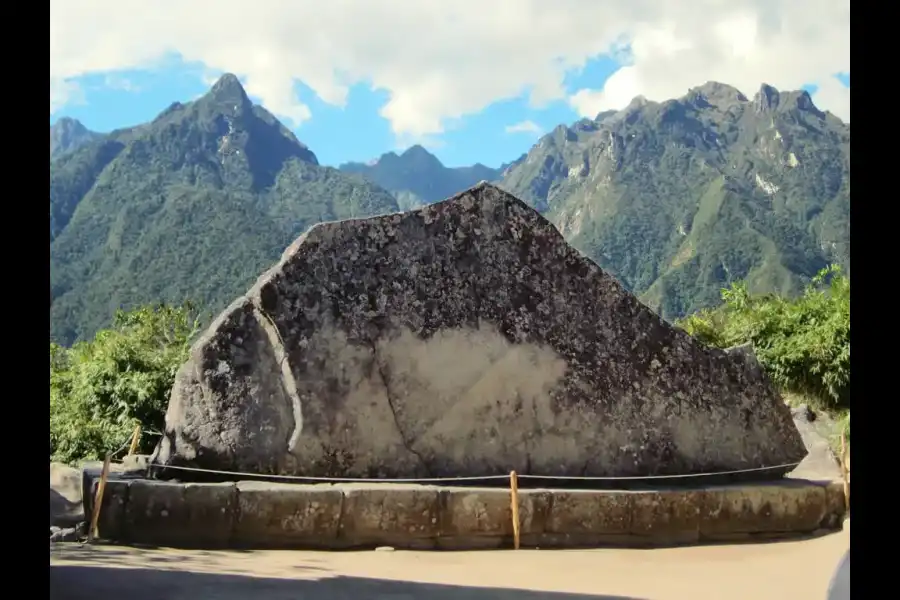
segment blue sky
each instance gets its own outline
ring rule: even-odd
[[[167,65],[149,70],[133,70],[84,76],[74,80],[80,90],[78,97],[51,116],[50,123],[61,117],[75,117],[91,130],[103,132],[148,121],[175,101],[189,101],[204,93],[218,72],[206,71],[202,66],[169,59]],[[477,162],[494,167],[514,159],[529,149],[541,134],[562,123],[571,123],[581,118],[564,98],[539,107],[531,107],[527,93],[523,93],[519,98],[495,102],[480,112],[449,123],[444,133],[427,146],[447,166],[471,165]],[[348,161],[368,161],[388,151],[399,151],[389,122],[379,115],[379,109],[389,100],[386,92],[373,90],[365,84],[352,85],[345,107],[337,107],[321,101],[312,90],[298,82],[294,88],[299,97],[311,110],[312,118],[294,129],[299,138],[312,149],[323,164],[335,166]],[[611,58],[603,57],[590,61],[582,68],[570,70],[565,79],[566,92],[572,92],[584,88],[599,88],[619,66]],[[528,121],[539,126],[541,131],[506,132],[507,127]]]

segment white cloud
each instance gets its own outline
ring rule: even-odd
[[[812,83],[822,86],[816,103],[846,118],[839,92],[828,92],[829,77],[836,72],[849,72],[849,0],[699,0],[675,3],[667,0],[490,0],[329,0],[265,0],[248,9],[245,0],[50,0],[51,110],[65,100],[66,83],[81,75],[150,66],[172,51],[213,71],[234,71],[269,109],[298,123],[309,117],[309,109],[295,96],[293,83],[300,79],[326,102],[342,107],[351,84],[363,81],[388,92],[389,100],[381,111],[397,135],[424,136],[440,133],[448,121],[476,112],[493,102],[527,93],[534,104],[564,98],[563,73],[598,55],[628,49],[628,67],[615,73],[602,90],[580,90],[570,101],[585,114],[623,106],[636,94],[659,100],[683,94],[688,88],[715,78],[751,92],[763,81],[784,89]]]
[[[520,133],[539,133],[542,131],[541,127],[532,121],[526,120],[506,127],[505,132],[509,134]]]
[[[780,89],[798,89],[807,83],[819,86],[813,98],[817,105],[849,122],[849,89],[835,78],[836,73],[850,73],[849,26],[849,0],[838,0],[779,2],[772,0],[737,0],[728,3],[710,2],[678,6],[684,12],[669,19],[660,18],[641,23],[632,30],[629,64],[612,75],[599,90],[586,89],[578,91],[569,98],[570,104],[583,116],[595,116],[599,111],[622,108],[637,94],[658,101],[683,95],[689,89],[710,80],[729,83],[751,96],[764,81]]]
[[[829,110],[847,122],[850,120],[850,88],[846,86],[835,77],[819,82],[818,88],[813,95],[814,100],[819,107]]]
[[[83,102],[84,96],[83,91],[77,83],[67,80],[50,78],[50,113],[51,115],[64,105],[69,104],[75,104]]]

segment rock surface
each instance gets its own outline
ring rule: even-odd
[[[61,463],[50,463],[49,467],[50,481],[50,527],[69,528],[85,520],[82,502],[82,476],[80,470]]]
[[[838,430],[837,425],[824,414],[819,415],[805,404],[790,409],[796,426],[802,438],[808,453],[799,466],[790,473],[791,478],[818,480],[840,480],[842,477],[839,460],[835,455],[832,449],[829,437],[834,436]]]
[[[76,542],[87,536],[87,528],[86,523],[82,522],[74,527],[66,528],[62,528],[55,526],[50,526],[49,542]]]
[[[177,376],[166,417],[166,433],[152,460],[157,464],[310,476],[369,477],[446,477],[525,473],[561,476],[673,475],[791,465],[807,454],[790,413],[751,354],[710,349],[663,321],[590,260],[568,245],[554,226],[521,201],[491,185],[481,184],[448,200],[412,212],[317,225],[301,236],[246,294],[224,311],[198,340]],[[184,480],[192,473],[173,472]]]

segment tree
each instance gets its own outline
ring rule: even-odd
[[[746,285],[741,281],[722,291],[723,304],[712,310],[700,311],[679,323],[685,330],[707,344],[723,348],[746,343],[751,344],[758,358],[776,384],[784,390],[802,394],[815,400],[827,409],[848,409],[850,399],[850,280],[833,264],[814,277],[801,296],[793,300],[770,294],[754,296],[748,293]]]
[[[189,303],[176,307],[164,305],[144,306],[128,312],[118,311],[112,327],[98,332],[92,341],[78,342],[69,349],[50,342],[50,431],[51,459],[69,463],[80,460],[100,458],[125,442],[138,423],[146,430],[160,431],[164,426],[164,417],[169,395],[177,369],[187,358],[191,339],[198,329],[198,315]],[[148,451],[156,441],[144,436],[140,450]]]

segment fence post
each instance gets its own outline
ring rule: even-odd
[[[101,472],[101,476],[94,499],[90,529],[88,533],[88,542],[92,541],[99,535],[98,530],[99,521],[103,497],[110,467],[110,456],[108,453],[105,458]]]
[[[520,526],[519,511],[518,484],[517,475],[514,470],[510,472],[511,509],[514,549],[517,550],[520,548]]]
[[[128,452],[128,456],[134,455],[137,450],[139,442],[141,435],[141,426],[139,423],[135,428],[132,438],[131,444]]]

